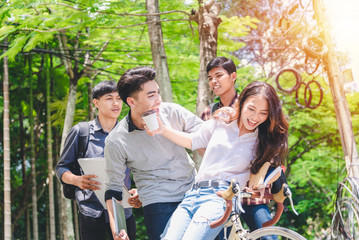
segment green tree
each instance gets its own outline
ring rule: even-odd
[[[33,236],[34,240],[38,240],[39,239],[38,232],[38,214],[37,203],[38,199],[37,192],[36,168],[35,144],[34,134],[34,130],[33,101],[34,96],[33,93],[33,87],[34,85],[32,81],[32,62],[30,57],[29,61],[29,65],[30,93],[29,99],[30,101],[29,113],[30,123],[30,139],[31,161],[31,167],[32,189],[32,212],[33,218],[32,216],[33,222]]]
[[[150,15],[147,16],[148,26],[148,31],[149,37],[151,44],[151,48],[153,63],[154,67],[156,71],[156,78],[158,82],[159,86],[161,90],[161,96],[165,102],[172,102],[172,91],[171,82],[169,76],[169,72],[168,68],[167,59],[164,46],[163,39],[162,27],[160,22],[159,7],[159,0],[146,0],[146,7]]]
[[[3,110],[4,116],[3,114],[4,145],[4,203],[3,207],[4,211],[4,240],[8,240],[12,239],[11,222],[11,188],[10,165],[10,133],[9,100],[9,83],[8,64],[8,60],[6,56],[4,59],[3,68],[4,72],[3,79],[3,99],[4,103],[3,104],[4,108]],[[5,40],[5,44],[7,43]]]
[[[46,111],[47,123],[46,121],[47,129],[47,153],[48,163],[47,161],[48,167],[48,184],[49,190],[48,188],[49,196],[49,212],[50,238],[51,240],[55,240],[56,239],[55,216],[54,193],[54,186],[53,165],[53,161],[52,154],[53,156],[52,143],[52,130],[51,123],[50,100],[50,87],[51,83],[50,76],[49,57],[45,57],[46,79]]]

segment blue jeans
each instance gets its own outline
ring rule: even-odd
[[[243,209],[245,210],[245,213],[241,213],[242,218],[246,224],[247,224],[250,229],[250,231],[253,231],[257,229],[262,228],[262,224],[267,221],[271,219],[272,219],[272,217],[268,208],[266,204],[261,204],[259,205],[243,205]],[[278,238],[275,236],[266,236],[261,238],[261,239],[266,240],[275,240]]]
[[[143,207],[143,211],[145,223],[149,239],[150,240],[159,240],[160,236],[164,229],[168,221],[177,207],[179,203],[180,202],[175,202],[171,203],[158,203],[150,204],[146,206]]]
[[[265,204],[261,204],[259,205],[244,205],[242,206],[245,211],[245,213],[241,213],[242,220],[247,224],[250,229],[251,232],[257,229],[261,228],[263,223],[271,219],[272,219],[268,208]],[[275,236],[266,236],[261,238],[261,239],[266,240],[275,240],[278,238]],[[220,240],[224,239],[224,230],[222,230],[217,237],[216,240]],[[228,237],[231,230],[230,226],[227,230],[227,237]]]
[[[213,229],[210,228],[209,223],[220,218],[224,214],[225,208],[225,201],[216,195],[217,191],[225,191],[229,186],[220,186],[217,188],[201,188],[188,190],[185,197],[173,214],[164,231],[160,239],[171,240],[194,240],[192,239],[201,240],[213,240],[218,234],[223,227],[223,225]]]

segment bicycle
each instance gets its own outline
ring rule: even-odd
[[[305,240],[307,239],[292,230],[282,227],[273,226],[280,218],[284,208],[283,203],[286,197],[288,197],[293,211],[298,215],[294,208],[289,186],[285,183],[281,184],[282,186],[279,192],[272,194],[265,194],[263,198],[274,200],[277,204],[277,211],[274,217],[269,221],[264,223],[263,227],[252,232],[250,232],[243,227],[239,217],[240,213],[238,211],[244,212],[243,207],[242,209],[240,198],[245,197],[256,198],[260,197],[259,192],[251,191],[241,191],[238,183],[232,180],[231,184],[226,191],[220,192],[216,194],[226,200],[226,209],[224,215],[219,219],[209,224],[212,229],[225,223],[225,228],[232,226],[231,231],[227,240],[250,240],[259,239],[265,236],[276,235],[279,240],[284,239],[301,240]],[[232,211],[232,199],[235,198],[236,205]],[[226,235],[224,239],[227,239]]]

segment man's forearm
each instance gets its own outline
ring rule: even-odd
[[[68,184],[75,185],[76,185],[76,179],[80,176],[75,175],[70,171],[65,171],[67,172],[63,173],[61,180],[64,182]]]

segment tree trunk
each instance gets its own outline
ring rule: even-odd
[[[75,111],[76,100],[77,86],[77,82],[70,81],[69,93],[68,98],[66,112],[65,120],[63,129],[61,142],[60,153],[62,153],[64,145],[65,140],[73,124],[74,115]],[[62,211],[63,230],[64,240],[71,240],[75,239],[74,229],[73,222],[73,216],[72,211],[71,200],[65,198],[62,192],[62,187],[61,189],[62,207]]]
[[[56,181],[56,197],[57,195],[56,201],[58,212],[56,220],[58,232],[59,239],[64,239],[63,234],[63,229],[62,214],[61,206],[62,208],[62,190],[61,192],[62,184],[58,181]]]
[[[203,3],[203,1],[199,0],[199,12],[195,15],[195,20],[198,24],[198,29],[200,41],[200,70],[198,82],[198,86],[197,101],[196,112],[199,116],[205,108],[213,101],[214,96],[211,92],[208,84],[207,77],[206,67],[210,60],[217,56],[217,44],[218,26],[221,22],[221,19],[217,17],[221,8],[219,4],[217,4],[215,0],[208,1],[207,3]]]
[[[31,58],[29,58],[29,62],[30,92],[30,109],[29,113],[30,123],[30,137],[31,159],[31,165],[32,187],[32,208],[33,212],[32,216],[33,228],[33,238],[34,240],[38,240],[39,239],[38,234],[38,225],[37,204],[37,191],[36,170],[36,165],[35,152],[34,127],[33,106],[33,92],[32,75],[31,66],[32,68]]]
[[[92,100],[92,96],[93,80],[91,77],[91,72],[87,71],[86,74],[89,79],[89,80],[87,83],[88,101],[88,117],[87,115],[88,120],[93,120],[94,118],[94,112]],[[91,55],[89,50],[87,50],[85,56],[85,63],[86,65],[89,64]],[[86,28],[87,35],[88,34],[90,34],[89,28]],[[87,46],[88,48],[90,47],[88,46]]]
[[[74,66],[72,66],[70,59],[63,57],[63,61],[65,65],[66,71],[70,79],[69,92],[68,98],[65,118],[61,140],[60,154],[62,153],[65,141],[66,138],[72,126],[75,112],[77,88],[78,80],[83,76],[89,72],[91,67],[100,57],[103,52],[107,47],[109,43],[109,40],[104,43],[101,48],[91,62],[88,54],[86,55],[85,62],[83,65],[83,69],[79,72],[79,66],[80,60],[79,55],[81,51],[79,51],[79,44],[81,32],[79,31],[75,40],[74,49]],[[71,205],[71,201],[67,199],[61,193],[62,204],[61,213],[63,220],[63,240],[71,239],[75,239],[74,229],[73,222],[73,217]],[[67,39],[65,33],[61,32],[58,36],[60,49],[62,56],[70,56],[70,51],[68,50]]]
[[[26,216],[26,236],[27,238],[25,239],[31,239],[31,231],[30,216],[30,212],[29,208],[27,208],[25,218]]]
[[[171,81],[169,75],[167,60],[163,40],[163,35],[161,26],[161,22],[153,22],[160,20],[160,14],[155,16],[148,16],[147,18],[148,26],[149,40],[150,38],[152,56],[153,60],[154,68],[156,71],[156,79],[158,83],[161,90],[161,94],[163,101],[168,102],[173,102],[172,94]],[[146,0],[146,7],[149,14],[159,13],[159,0]]]
[[[66,71],[70,79],[69,93],[67,103],[66,113],[65,118],[62,135],[61,137],[60,154],[62,153],[65,140],[72,126],[73,122],[74,114],[75,110],[77,87],[77,81],[73,81],[75,76],[72,67],[70,59],[63,57],[63,61],[65,65]],[[73,221],[72,209],[71,204],[71,200],[65,198],[61,189],[61,204],[62,204],[61,208],[63,239],[66,240],[71,240],[75,239]],[[65,33],[60,33],[58,36],[60,50],[63,56],[69,55],[69,52],[67,48],[67,39]]]
[[[49,220],[50,222],[49,215],[49,209],[46,209],[46,216],[45,214],[46,218],[46,239],[50,239],[50,230],[49,226],[50,224]]]
[[[76,103],[77,85],[77,81],[70,81],[69,92],[68,96],[66,112],[63,129],[62,133],[60,149],[60,153],[62,153],[65,141],[66,138],[71,128],[72,128],[75,111]]]
[[[4,154],[3,152],[4,158],[4,240],[12,240],[11,225],[11,186],[10,163],[10,145],[9,112],[9,84],[8,63],[8,59],[6,55],[3,59],[4,63],[3,67],[4,72],[3,87],[3,102],[4,106],[3,123],[3,140],[4,144],[3,148]],[[7,41],[5,41],[5,45],[7,45]],[[4,49],[5,52],[8,49]]]
[[[26,168],[25,143],[25,139],[22,137],[20,137],[20,159],[22,159],[21,163],[22,169],[22,184],[25,185],[27,180],[27,176],[26,172],[27,166]],[[19,110],[19,127],[20,129],[19,136],[25,136],[24,123],[24,114],[23,109],[21,105],[21,100],[20,98],[23,96],[22,87],[23,86],[19,85],[19,105],[20,103]],[[26,234],[26,239],[30,239],[31,238],[31,234],[29,221],[27,221],[29,218],[29,212],[27,207],[26,206],[25,214],[24,219],[25,217],[24,226],[25,224]],[[25,60],[25,64],[26,66],[26,62]],[[29,230],[29,231],[26,230],[30,229]]]
[[[337,63],[337,58],[334,52],[334,45],[328,30],[328,25],[324,11],[324,5],[322,0],[313,0],[313,8],[316,14],[315,15],[317,22],[320,28],[324,30],[321,33],[328,48],[328,53],[323,57],[323,61],[327,74],[334,104],[338,127],[344,155],[348,177],[359,177],[359,159],[352,125],[352,121],[348,103],[345,96],[343,80],[344,76]]]
[[[48,170],[49,204],[49,214],[50,234],[50,238],[51,240],[55,240],[56,238],[55,217],[54,194],[54,185],[53,166],[53,162],[52,137],[51,119],[50,104],[50,87],[51,83],[50,76],[49,70],[50,72],[48,61],[49,61],[48,57],[45,57],[46,84],[46,104],[47,126],[47,146]]]
[[[93,107],[92,96],[93,82],[92,80],[87,83],[88,97],[88,120],[93,120],[95,115],[94,109]]]
[[[80,231],[79,231],[80,229],[79,222],[78,209],[76,201],[72,201],[73,211],[75,231],[75,236],[77,240],[80,240]]]
[[[214,0],[205,3],[201,0],[199,0],[199,11],[193,16],[193,20],[197,22],[200,41],[200,69],[198,81],[197,99],[196,114],[199,116],[208,105],[213,102],[214,96],[208,85],[208,80],[206,69],[207,65],[217,54],[217,44],[218,26],[221,22],[221,20],[218,16],[220,9],[220,5]],[[199,169],[202,159],[196,150],[193,154],[193,159],[195,163],[197,171]]]

